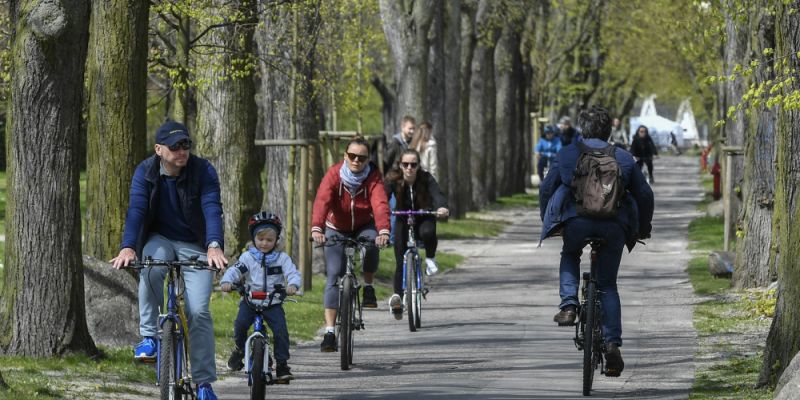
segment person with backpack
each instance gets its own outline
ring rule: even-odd
[[[611,130],[611,118],[604,108],[595,106],[581,112],[579,118],[582,134],[571,144],[559,152],[540,188],[540,212],[543,223],[541,240],[553,236],[564,236],[559,270],[561,302],[554,320],[559,326],[574,326],[579,301],[578,296],[581,254],[587,237],[602,237],[605,241],[599,255],[598,288],[602,305],[602,329],[606,344],[606,356],[607,376],[619,376],[625,366],[619,348],[622,344],[621,306],[616,284],[623,248],[627,246],[630,251],[639,239],[644,239],[650,236],[654,204],[653,192],[629,153],[607,143]]]

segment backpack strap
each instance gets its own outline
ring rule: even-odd
[[[616,147],[610,144],[602,148],[593,148],[588,146],[581,141],[576,142],[576,143],[582,154],[589,153],[595,151],[600,151],[609,156],[615,157],[615,153]]]

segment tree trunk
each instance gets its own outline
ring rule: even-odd
[[[494,85],[494,46],[496,39],[496,34],[489,24],[492,10],[491,2],[484,0],[479,1],[475,19],[476,45],[471,62],[469,118],[470,134],[470,148],[472,192],[471,196],[474,207],[478,209],[483,208],[494,196],[494,173],[489,173],[490,162],[494,162],[494,104],[495,100]]]
[[[461,85],[459,113],[458,160],[458,171],[462,171],[458,175],[458,189],[457,196],[461,199],[460,208],[455,215],[460,217],[473,208],[472,196],[471,159],[470,109],[471,99],[470,85],[471,79],[471,65],[476,44],[475,35],[475,1],[464,1],[460,12],[461,30],[461,48],[460,69]]]
[[[773,244],[772,220],[775,180],[775,168],[776,110],[760,107],[753,112],[745,142],[744,169],[744,176],[742,188],[743,202],[740,212],[740,229],[745,233],[737,245],[737,254],[732,279],[732,284],[736,289],[767,286],[776,278],[775,261],[776,253]],[[751,54],[761,54],[764,48],[775,49],[774,30],[774,16],[760,10],[757,15],[752,16],[753,28],[757,33]],[[755,81],[764,82],[774,78],[772,62],[754,71]]]
[[[778,113],[777,138],[775,199],[773,220],[775,229],[779,230],[779,243],[778,248],[781,253],[778,262],[778,293],[775,315],[767,340],[759,383],[774,384],[800,348],[800,268],[796,267],[800,256],[800,230],[798,217],[800,213],[800,207],[797,188],[800,183],[800,171],[797,167],[800,163],[800,110],[796,109],[788,110],[784,109]],[[789,4],[779,5],[776,15],[776,55],[790,55],[800,47],[800,20],[789,10],[800,8],[800,0],[794,0]],[[783,88],[782,93],[786,95],[800,90],[800,84],[794,79]],[[794,56],[785,57],[788,70],[797,70],[800,66],[800,60]]]
[[[200,80],[209,82],[198,89],[198,114],[196,135],[197,153],[209,159],[218,171],[221,185],[221,198],[224,209],[225,251],[228,255],[237,255],[251,238],[247,226],[248,218],[260,209],[262,196],[257,150],[254,145],[256,124],[255,90],[253,73],[245,69],[253,60],[253,26],[236,24],[214,29],[204,36],[201,43],[209,48],[226,49],[205,55],[198,64]],[[257,11],[255,2],[240,0],[232,3],[227,0],[215,0],[208,12],[220,17],[232,12],[238,13],[244,18],[254,18]]]
[[[502,196],[507,196],[514,193],[513,179],[519,179],[520,175],[517,170],[521,144],[518,140],[521,135],[520,128],[517,124],[519,119],[518,89],[523,82],[519,78],[518,72],[521,68],[519,26],[506,25],[502,30],[494,56],[496,89],[496,154],[501,156],[495,158],[494,171],[497,184],[497,193]]]
[[[449,195],[449,165],[447,159],[446,146],[447,142],[446,131],[448,127],[448,122],[446,118],[446,86],[445,33],[445,10],[446,4],[442,2],[433,2],[431,11],[432,19],[428,36],[430,45],[428,58],[427,85],[427,99],[425,103],[428,107],[428,121],[433,125],[433,136],[437,143],[437,150],[436,154],[438,166],[437,176],[436,178],[445,195]]]
[[[746,65],[750,60],[749,41],[749,32],[746,23],[743,27],[739,21],[741,17],[736,0],[728,0],[727,4],[723,7],[726,27],[726,40],[723,52],[725,75],[734,75],[735,65]],[[738,214],[741,206],[741,200],[737,194],[742,192],[737,187],[741,188],[744,168],[744,159],[740,156],[734,156],[730,167],[732,182],[724,183],[735,190],[731,192],[731,200],[728,204],[731,208],[729,214],[731,218],[725,222],[730,233],[731,241],[735,240],[736,223],[735,218]],[[742,109],[728,117],[724,128],[725,142],[726,146],[744,146],[745,127],[750,125],[750,118]],[[735,79],[726,83],[725,88],[726,109],[738,105],[749,83],[744,79]],[[752,17],[748,15],[748,19]]]
[[[444,115],[445,125],[439,132],[437,139],[440,154],[444,153],[444,158],[439,159],[440,168],[446,160],[447,167],[439,176],[447,176],[446,187],[451,214],[462,217],[467,208],[464,199],[459,192],[459,171],[467,171],[459,168],[459,106],[461,98],[461,85],[462,81],[460,63],[461,65],[461,0],[445,2],[442,16],[444,27],[443,31],[444,82]]]
[[[72,351],[96,354],[97,350],[86,326],[81,251],[81,223],[79,207],[79,148],[83,84],[87,49],[90,3],[84,0],[66,0],[59,2],[21,1],[13,3],[14,35],[12,42],[12,95],[8,141],[8,152],[5,272],[0,301],[0,346],[5,354],[43,357],[60,355]]]
[[[291,77],[292,66],[291,59],[291,14],[281,7],[276,7],[277,16],[267,15],[263,17],[263,27],[259,27],[256,32],[261,74],[261,94],[258,106],[265,139],[288,139],[291,125],[290,105]],[[266,190],[262,204],[262,208],[273,211],[285,219],[288,202],[288,147],[269,147],[265,148],[266,160]]]
[[[98,259],[108,260],[117,254],[128,205],[130,181],[137,163],[145,157],[146,133],[147,129],[146,90],[149,3],[136,0],[117,3],[98,1],[92,3],[89,49],[87,67],[88,105],[87,175],[86,204],[87,208],[84,252]]]
[[[428,116],[426,89],[428,65],[427,67],[429,49],[428,36],[429,29],[432,19],[433,0],[420,0],[412,2],[389,0],[380,0],[380,12],[384,31],[394,62],[395,77],[397,100],[397,120],[408,114],[419,120],[426,120]]]

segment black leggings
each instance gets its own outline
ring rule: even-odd
[[[642,168],[643,164],[647,165],[649,177],[651,182],[654,182],[653,173],[653,165],[652,158],[639,158],[636,162],[638,168]]]
[[[403,290],[402,286],[403,278],[403,261],[404,255],[407,249],[408,233],[408,227],[405,218],[399,217],[395,227],[395,235],[394,250],[396,261],[396,268],[393,283],[395,293],[402,296]],[[427,257],[431,258],[435,257],[438,241],[436,234],[436,220],[433,218],[426,218],[422,219],[417,219],[415,230],[416,239],[423,242]]]

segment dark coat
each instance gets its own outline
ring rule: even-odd
[[[635,134],[630,149],[631,154],[635,157],[641,158],[645,159],[652,158],[658,154],[657,148],[649,134],[642,138],[637,134]]]
[[[539,199],[540,203],[540,215],[543,221],[541,240],[551,236],[559,235],[564,223],[568,220],[577,216],[576,206],[570,187],[574,171],[581,152],[577,145],[573,144],[562,149],[557,155],[544,181],[540,187]],[[652,227],[651,222],[654,209],[654,199],[652,190],[645,180],[640,169],[636,167],[634,160],[627,151],[617,148],[614,154],[621,170],[623,183],[626,190],[626,195],[615,219],[623,228],[626,232],[626,242],[630,250],[640,236],[650,234]],[[588,147],[601,148],[609,144],[599,139],[583,139],[579,136],[575,141],[583,141]]]
[[[181,171],[176,183],[179,203],[184,219],[198,238],[197,245],[206,248],[211,241],[217,241],[224,249],[224,239],[219,179],[216,171],[209,161],[190,154],[187,164]],[[140,163],[136,168],[131,185],[129,206],[127,212],[121,248],[129,247],[134,249],[140,258],[146,240],[154,223],[159,193],[160,165],[160,156],[153,155]]]
[[[442,207],[447,208],[447,200],[434,177],[429,173],[423,169],[419,168],[417,172],[417,177],[413,185],[414,198],[413,207],[412,206],[411,192],[403,177],[402,171],[395,168],[388,173],[384,182],[387,198],[394,194],[396,201],[396,210],[436,210]]]

